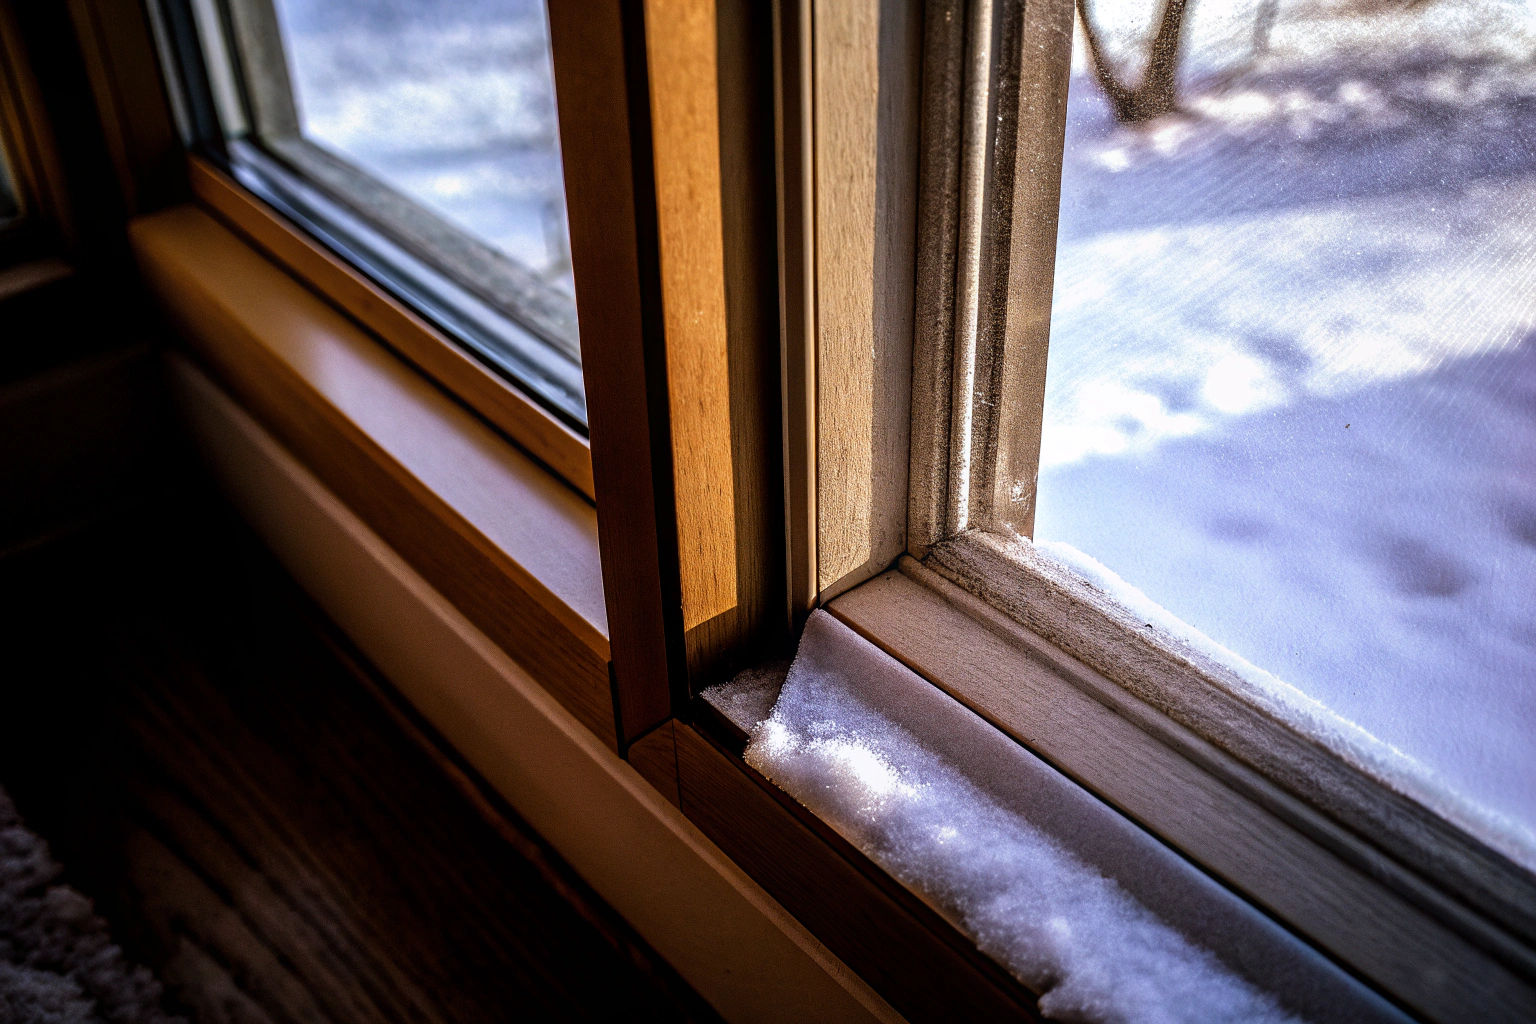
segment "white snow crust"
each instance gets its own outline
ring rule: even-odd
[[[1042,993],[1041,1011],[1056,1019],[1136,1024],[1296,1021],[1276,1001],[1159,919],[1122,888],[967,774],[967,767],[898,721],[892,711],[937,691],[823,611],[814,611],[772,713],[754,733],[745,758],[925,900],[1027,985]],[[982,752],[995,767],[995,754]]]
[[[1277,693],[1292,688],[1414,763],[1500,835],[1479,834],[1536,870],[1536,394],[1536,16],[1528,2],[1462,0],[1402,5],[1341,0],[1193,0],[1180,79],[1181,111],[1141,126],[1115,125],[1079,44],[1071,83],[1035,533],[1040,550],[1120,579],[1121,600],[1144,601]],[[1127,79],[1135,80],[1154,0],[1092,0],[1088,3]],[[1258,31],[1266,5],[1276,14],[1268,34]]]

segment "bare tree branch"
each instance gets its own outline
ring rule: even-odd
[[[1083,26],[1086,41],[1095,74],[1108,99],[1116,120],[1126,123],[1145,121],[1177,109],[1175,75],[1178,63],[1183,23],[1189,0],[1165,0],[1157,33],[1151,43],[1141,82],[1133,87],[1120,82],[1103,49],[1101,38],[1091,19],[1087,0],[1076,0],[1077,12]]]

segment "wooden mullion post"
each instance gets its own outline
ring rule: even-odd
[[[589,426],[602,567],[610,636],[615,721],[619,751],[671,717],[674,685],[685,686],[667,406],[643,7],[640,0],[550,0],[548,7]]]

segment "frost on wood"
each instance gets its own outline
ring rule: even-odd
[[[1382,1011],[1305,950],[1037,759],[827,614],[818,610],[808,622],[801,646],[770,715],[755,730],[745,755],[749,763],[797,799],[934,908],[1040,996],[1041,1011],[1058,1019],[1113,1022],[1295,1021],[1302,1019],[1376,1019]],[[1160,898],[1202,928],[1222,960],[1163,921],[1146,904]],[[1250,976],[1266,971],[1285,988],[1286,1006],[1222,961],[1240,962]]]

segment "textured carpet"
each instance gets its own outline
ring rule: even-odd
[[[129,963],[109,936],[106,922],[95,914],[90,900],[69,886],[54,884],[62,868],[52,860],[46,843],[24,825],[7,795],[0,789],[0,1024],[183,1024],[182,1019],[167,1016],[160,1007],[161,986],[146,968]]]

